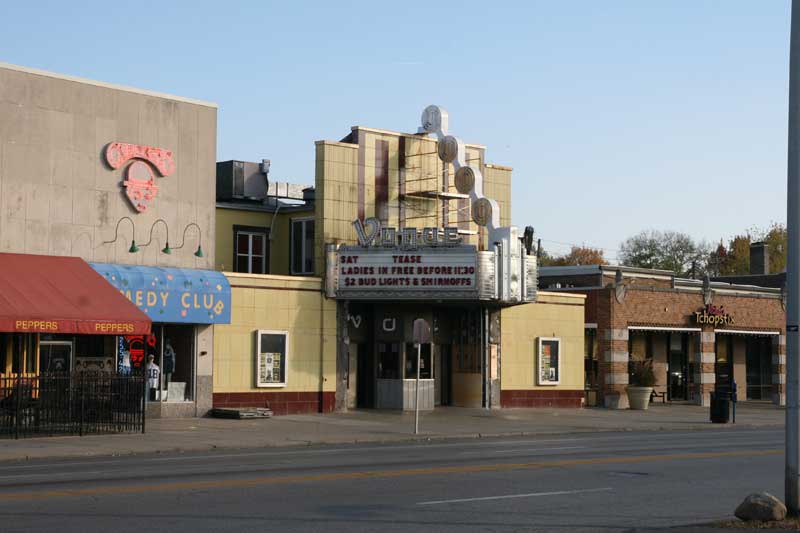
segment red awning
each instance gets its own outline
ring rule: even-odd
[[[119,334],[130,335],[150,334],[151,320],[81,258],[0,253],[0,332],[23,332],[113,335]]]

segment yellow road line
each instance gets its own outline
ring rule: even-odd
[[[516,470],[598,465],[642,463],[682,460],[694,460],[733,457],[747,457],[779,455],[784,453],[784,449],[771,449],[767,450],[747,450],[720,452],[705,452],[662,455],[624,456],[517,463],[508,463],[386,470],[277,477],[260,477],[247,479],[196,481],[120,486],[10,493],[0,493],[0,502],[44,499],[62,497],[114,495],[172,491],[236,488],[263,485],[286,484],[317,481],[332,481],[451,474],[473,473]]]

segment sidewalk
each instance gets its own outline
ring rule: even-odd
[[[266,419],[225,420],[208,418],[192,419],[148,419],[146,434],[123,434],[77,437],[58,437],[12,440],[0,440],[0,461],[41,458],[107,456],[221,449],[237,449],[332,444],[529,435],[553,435],[586,432],[618,431],[721,430],[734,428],[784,427],[784,410],[768,404],[738,404],[736,425],[710,424],[708,408],[689,405],[669,405],[653,404],[648,411],[618,411],[592,408],[582,409],[507,409],[491,411],[448,407],[420,415],[420,436],[413,435],[414,415],[410,413],[365,410],[345,413],[283,416]]]

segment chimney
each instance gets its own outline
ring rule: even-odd
[[[755,242],[750,244],[750,275],[764,275],[769,274],[769,265],[768,244],[764,242]]]

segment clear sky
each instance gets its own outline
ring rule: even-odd
[[[789,0],[556,1],[494,2],[241,2],[237,1],[41,2],[4,2],[0,19],[0,61],[218,102],[218,159],[272,160],[272,179],[312,184],[314,177],[314,140],[342,138],[354,124],[401,131],[416,131],[422,109],[433,102],[449,110],[451,131],[466,141],[488,145],[487,161],[513,167],[513,223],[534,226],[548,251],[562,253],[570,242],[604,248],[612,260],[621,240],[643,229],[673,229],[715,242],[748,228],[785,220],[786,144],[787,140]]]

